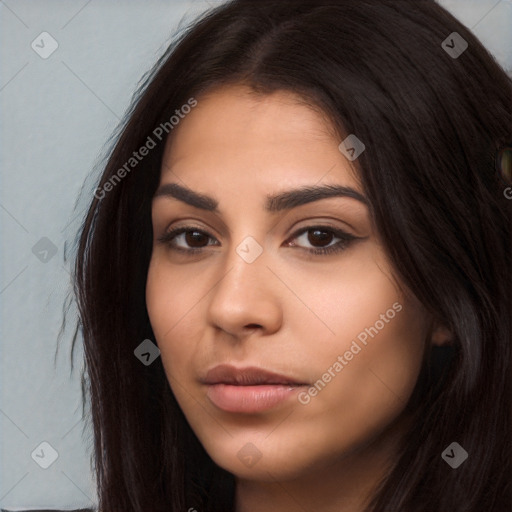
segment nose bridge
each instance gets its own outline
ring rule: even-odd
[[[218,290],[231,295],[237,296],[243,294],[239,299],[246,299],[261,293],[268,283],[267,281],[270,273],[267,267],[268,261],[267,255],[262,244],[252,236],[244,236],[239,243],[234,243],[230,248],[226,258],[225,266],[226,272],[223,279],[219,282]]]
[[[261,243],[252,236],[245,236],[238,244],[234,244],[229,250],[224,267],[225,272],[213,291],[209,307],[210,321],[225,330],[235,333],[247,326],[256,324],[270,330],[277,329],[281,319],[281,307],[275,280],[267,267],[268,261],[268,255]]]

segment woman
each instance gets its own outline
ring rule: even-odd
[[[92,410],[100,511],[244,511],[298,510],[366,512],[505,511],[510,505],[510,367],[511,203],[503,194],[504,185],[494,168],[494,156],[511,138],[511,81],[476,38],[434,1],[413,2],[354,0],[263,2],[234,0],[207,13],[162,57],[142,88],[108,160],[81,232],[76,265],[76,291],[84,337],[88,386]]]

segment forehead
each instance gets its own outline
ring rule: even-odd
[[[221,173],[247,174],[252,172],[262,179],[268,171],[277,179],[288,180],[320,179],[328,172],[331,179],[339,176],[350,181],[353,186],[358,180],[358,172],[341,154],[338,149],[340,141],[333,126],[319,109],[303,98],[288,91],[278,91],[268,94],[256,93],[247,87],[239,85],[231,85],[214,90],[197,98],[197,106],[181,120],[168,139],[162,163],[162,181],[184,172],[188,174],[203,173],[203,180],[212,176],[206,170],[214,171],[217,176]]]

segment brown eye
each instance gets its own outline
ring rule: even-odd
[[[294,234],[290,240],[298,240],[302,239],[302,243],[310,244],[312,248],[305,248],[306,251],[315,254],[326,254],[338,252],[348,247],[353,240],[360,238],[343,231],[326,226],[312,226],[302,229]],[[302,245],[293,242],[291,246],[299,246]],[[331,243],[336,239],[339,239],[336,243]]]
[[[318,244],[323,247],[324,245],[328,245],[332,240],[334,238],[334,234],[331,232],[325,231],[318,229],[308,230],[308,242],[315,246]]]
[[[191,247],[202,247],[207,244],[208,240],[208,236],[200,231],[185,231],[185,240],[187,244]],[[204,241],[206,243],[203,245]]]
[[[298,231],[290,240],[298,240],[302,239],[302,243],[298,244],[294,242],[290,242],[289,246],[301,248],[309,253],[318,255],[335,253],[346,249],[352,241],[360,238],[340,230],[325,226],[311,226]],[[172,229],[158,238],[158,242],[167,245],[171,250],[191,254],[200,252],[205,248],[212,245],[219,245],[218,241],[208,233],[202,230],[189,226]],[[304,243],[309,244],[311,248],[303,247]]]
[[[158,242],[168,245],[173,250],[185,252],[198,252],[209,245],[219,245],[217,244],[208,244],[209,239],[215,240],[208,233],[193,227],[181,227],[179,228],[173,229],[165,233],[160,237],[158,238]]]

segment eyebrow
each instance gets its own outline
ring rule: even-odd
[[[294,208],[309,203],[323,199],[334,197],[345,197],[354,199],[368,206],[368,202],[364,196],[352,188],[339,185],[323,185],[321,186],[307,186],[278,193],[274,195],[267,195],[264,207],[266,211],[273,213]],[[160,186],[154,195],[154,198],[161,197],[168,197],[176,199],[196,208],[219,214],[218,201],[212,197],[194,191],[184,186],[174,183],[169,183]]]

